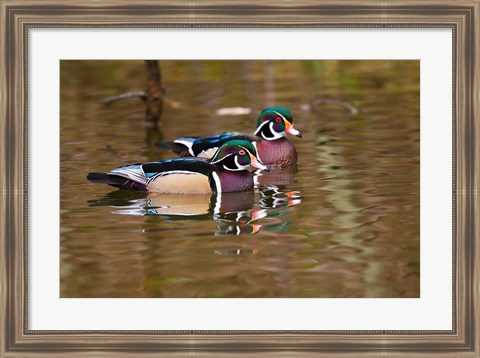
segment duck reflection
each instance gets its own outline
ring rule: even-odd
[[[137,193],[133,197],[128,191],[119,190],[110,193],[98,200],[89,201],[90,206],[109,206],[115,209],[112,214],[136,216],[158,215],[170,220],[214,220],[218,225],[215,235],[231,235],[256,234],[263,226],[254,222],[268,215],[266,209],[253,210],[255,196],[254,191],[214,194],[196,194],[192,195],[184,194],[163,194],[145,193],[141,196]]]
[[[255,221],[268,216],[267,210],[263,209],[261,210],[255,210],[235,212],[229,212],[221,214],[215,214],[214,218],[218,223],[216,235],[229,235],[256,234],[263,227]]]
[[[269,172],[263,171],[256,171],[255,174],[254,180],[257,186],[268,186],[285,187],[294,183],[294,178],[297,171],[297,165],[296,164],[285,167],[277,166],[269,166]]]
[[[258,249],[250,249],[246,248],[248,249],[231,249],[219,250],[215,250],[214,253],[216,255],[234,255],[238,256],[243,255],[255,255],[259,253],[261,251]]]
[[[88,201],[90,206],[108,206],[114,209],[111,214],[135,216],[161,216],[167,220],[214,220],[217,226],[214,236],[227,235],[254,235],[264,228],[268,230],[280,230],[288,227],[289,223],[280,218],[288,215],[288,211],[282,210],[301,203],[301,197],[299,192],[282,190],[274,185],[258,186],[256,191],[239,192],[215,194],[165,194],[117,190],[109,193],[100,199]],[[259,219],[265,219],[266,223],[259,224]]]
[[[273,185],[270,185],[259,188],[260,197],[259,204],[260,208],[272,209],[289,207],[300,204],[302,201],[299,191],[291,191],[283,190]]]

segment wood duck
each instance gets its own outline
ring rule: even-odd
[[[301,133],[293,127],[292,113],[288,109],[281,107],[271,107],[262,111],[259,115],[255,132],[252,134],[233,132],[226,132],[204,137],[190,137],[180,138],[170,142],[159,141],[155,143],[159,147],[172,150],[182,157],[197,157],[210,158],[223,143],[233,139],[238,139],[247,140],[253,143],[257,150],[259,160],[266,165],[290,165],[296,163],[297,159],[297,153],[294,146],[286,137],[287,133],[301,138]]]
[[[117,168],[107,173],[89,173],[86,178],[93,182],[107,184],[122,189],[130,189],[143,191],[168,193],[200,194],[244,191],[252,189],[254,185],[253,176],[248,170],[250,166],[257,169],[264,170],[269,170],[257,157],[257,151],[251,142],[243,140],[232,140],[222,145],[210,161],[203,158],[176,158],[142,164],[129,165]]]

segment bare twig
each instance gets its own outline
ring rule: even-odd
[[[103,100],[102,104],[106,106],[109,106],[117,101],[132,98],[139,98],[144,101],[146,101],[147,97],[147,93],[144,91],[130,91],[132,92],[128,92],[115,96],[109,97]]]

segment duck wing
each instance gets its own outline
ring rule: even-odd
[[[217,190],[217,183],[215,179],[219,175],[212,174],[218,170],[215,166],[210,164],[205,160],[201,158],[177,158],[156,162],[149,163],[142,165],[147,179],[147,187],[149,191],[168,193],[203,194],[210,193]]]
[[[178,184],[178,179],[185,178],[192,179],[195,174],[197,178],[204,177],[203,182],[206,180],[209,187],[215,188],[212,177],[212,172],[216,170],[213,165],[210,164],[205,160],[201,158],[176,158],[155,162],[151,162],[143,164],[136,164],[119,167],[107,173],[89,173],[86,178],[95,183],[107,184],[122,189],[131,189],[135,190],[148,191],[152,189],[153,182],[157,186],[164,184],[169,181]],[[159,190],[163,190],[160,186]]]
[[[181,157],[187,157],[191,156],[203,158],[211,159],[219,147],[230,140],[244,140],[255,141],[259,139],[257,136],[251,134],[236,132],[224,132],[221,133],[203,137],[189,137],[179,138],[171,142],[161,142],[163,141],[156,142],[156,146],[162,148],[169,149],[173,151]]]

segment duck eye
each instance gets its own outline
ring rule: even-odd
[[[275,122],[279,123],[283,120],[279,117],[276,117],[275,120]]]
[[[246,154],[245,150],[241,149],[242,150],[238,150],[240,151],[238,152],[240,156],[244,156]]]

